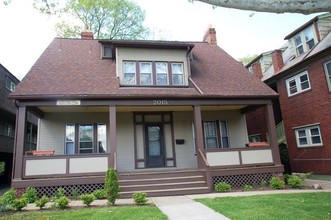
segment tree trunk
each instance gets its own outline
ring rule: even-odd
[[[320,12],[331,12],[331,0],[281,0],[283,1],[275,0],[196,0],[198,1],[213,5],[222,7],[238,9],[243,10],[247,10],[263,12],[280,13],[293,13],[310,14]]]

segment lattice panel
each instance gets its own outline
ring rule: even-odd
[[[263,181],[269,182],[273,175],[272,173],[258,173],[256,174],[246,174],[238,175],[218,176],[213,176],[213,183],[214,185],[219,182],[225,182],[231,185],[232,188],[240,188],[244,186],[245,185],[260,186],[262,181],[265,180]]]
[[[94,192],[95,190],[102,189],[104,188],[104,184],[85,184],[83,185],[76,185],[58,186],[40,187],[36,187],[37,194],[39,198],[45,195],[49,197],[53,196],[59,188],[64,188],[66,192],[66,196],[71,197],[72,195],[72,191],[75,187],[78,190],[79,194],[83,194],[90,193]]]

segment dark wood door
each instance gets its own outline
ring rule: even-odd
[[[145,124],[146,155],[146,167],[152,168],[153,167],[164,167],[165,165],[165,157],[163,139],[163,128],[162,124],[158,123],[154,123],[152,124]]]

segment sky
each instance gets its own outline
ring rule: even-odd
[[[234,58],[236,59],[247,56],[257,55],[263,52],[276,49],[281,47],[285,44],[284,37],[300,26],[314,17],[319,14],[304,15],[298,14],[283,14],[265,13],[222,8],[218,7],[214,8],[210,5],[196,1],[192,4],[186,0],[134,0],[145,13],[145,20],[144,25],[148,27],[164,40],[189,41],[201,41],[205,32],[210,25],[216,29],[218,45]],[[57,18],[40,14],[32,5],[33,0],[12,0],[10,5],[4,6],[0,0],[0,63],[19,79],[23,78],[46,48],[56,36],[54,28]]]

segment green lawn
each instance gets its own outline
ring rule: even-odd
[[[118,207],[96,208],[85,208],[62,210],[33,211],[10,212],[0,213],[0,219],[17,220],[55,220],[59,219],[64,220],[71,220],[75,219],[84,220],[101,220],[106,219],[117,220],[141,220],[168,219],[157,207],[153,206],[116,206]]]
[[[273,220],[271,219],[279,220],[283,219],[290,220],[304,220],[306,219],[331,220],[331,193],[321,192],[316,193],[285,194],[239,197],[227,197],[211,199],[197,199],[197,201],[206,205],[218,212],[233,220],[248,219],[253,219],[256,220],[261,219]]]

